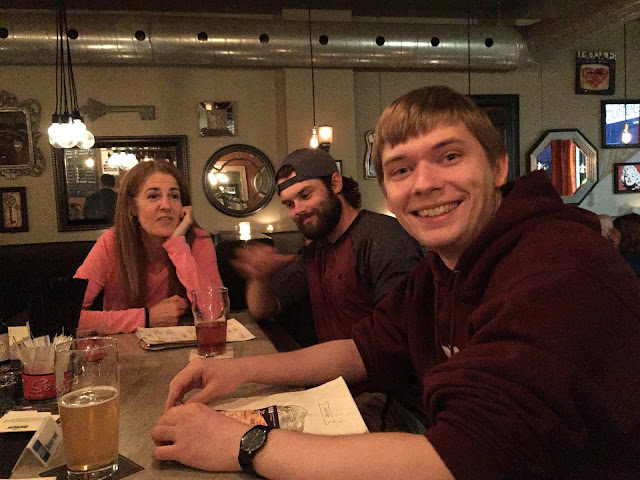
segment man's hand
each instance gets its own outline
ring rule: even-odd
[[[180,236],[184,236],[194,222],[192,206],[183,206],[181,213],[181,221],[173,232],[172,237]]]
[[[161,301],[149,309],[149,323],[151,327],[169,326],[173,326],[177,325],[180,316],[184,314],[188,307],[188,302],[183,298],[177,295],[171,297]]]
[[[171,408],[159,419],[157,425],[152,429],[151,434],[154,442],[157,446],[152,457],[157,460],[172,460],[199,469],[213,471],[235,471],[240,470],[237,458],[241,437],[251,427],[229,418],[205,405],[195,403]]]
[[[173,407],[182,403],[183,396],[192,389],[201,388],[202,390],[188,399],[186,403],[204,403],[217,396],[232,392],[246,382],[245,378],[246,372],[239,364],[239,360],[197,358],[192,361],[181,371],[176,375],[169,385],[169,391],[165,406],[165,414]]]
[[[235,258],[231,262],[240,275],[246,279],[252,280],[265,281],[287,265],[298,259],[298,256],[293,254],[281,254],[274,248],[259,242],[257,242],[235,250]]]

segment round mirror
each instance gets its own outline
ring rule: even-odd
[[[220,149],[211,156],[205,166],[203,179],[205,193],[210,203],[216,208],[226,214],[237,217],[249,216],[264,207],[271,199],[275,191],[275,175],[273,167],[267,156],[259,150],[251,146],[240,144],[235,144]]]
[[[593,145],[577,130],[548,130],[539,139],[528,154],[530,171],[545,169],[557,191],[562,197],[565,203],[579,204],[591,190],[598,180],[597,151]]]

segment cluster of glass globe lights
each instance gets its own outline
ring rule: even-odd
[[[139,161],[136,155],[132,151],[127,152],[125,148],[121,150],[115,150],[108,158],[108,163],[110,167],[124,170],[128,170],[135,166]],[[151,161],[152,159],[146,156],[141,161]]]
[[[52,119],[52,123],[48,130],[49,142],[54,148],[60,148],[67,149],[77,147],[80,149],[91,149],[95,143],[94,136],[87,128],[78,112],[72,114],[65,113],[61,114],[53,114]]]

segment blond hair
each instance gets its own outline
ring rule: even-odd
[[[495,167],[497,160],[507,154],[506,146],[500,135],[487,116],[469,97],[462,95],[447,87],[441,86],[429,86],[414,90],[398,98],[388,105],[379,118],[375,131],[375,138],[372,156],[374,167],[379,184],[385,191],[381,157],[385,146],[393,147],[415,137],[427,134],[435,128],[442,125],[451,125],[461,121],[482,146],[492,167]]]
[[[162,173],[172,175],[177,181],[183,206],[191,205],[191,199],[186,181],[179,171],[168,161],[155,160],[142,162],[134,166],[125,176],[119,191],[117,200],[114,225],[117,261],[122,285],[127,293],[130,308],[143,308],[147,290],[147,278],[149,262],[141,234],[141,227],[136,213],[135,200],[146,180],[154,173]],[[185,289],[178,280],[174,265],[169,260],[169,296],[182,293]],[[195,239],[194,225],[192,225],[185,236],[190,247]]]

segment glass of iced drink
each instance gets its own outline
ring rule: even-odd
[[[68,476],[69,480],[98,480],[108,478],[116,472],[118,467],[119,427],[119,385],[118,352],[115,338],[103,337],[89,337],[58,344],[55,350],[55,373],[56,387]]]
[[[228,289],[224,287],[199,289],[192,291],[192,307],[196,332],[198,353],[205,357],[210,357],[222,354],[226,351],[227,314],[229,313],[230,306],[228,294]]]

